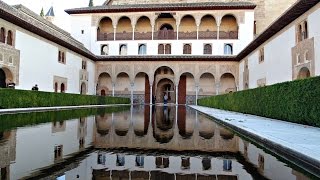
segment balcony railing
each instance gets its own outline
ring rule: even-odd
[[[180,41],[182,39],[197,39],[197,32],[195,31],[191,32],[179,32],[179,37]]]
[[[99,33],[98,31],[97,36],[97,40],[100,41],[114,40],[114,33],[101,33],[103,32]]]
[[[116,40],[132,40],[132,34],[134,33],[130,32],[125,32],[125,31],[121,33],[116,33]]]
[[[219,33],[219,39],[238,39],[238,31],[231,31],[227,32],[221,31]]]
[[[198,38],[201,39],[217,39],[217,31],[199,31]]]
[[[152,32],[135,32],[135,36],[134,39],[137,40],[152,40]]]
[[[176,32],[173,30],[160,30],[154,33],[154,39],[157,40],[161,40],[172,39],[176,39]]]
[[[173,30],[159,30],[161,31],[154,32],[153,40],[173,40],[177,39],[177,34],[178,33]],[[199,31],[198,34],[198,39],[217,39],[218,33],[217,31]],[[231,31],[227,32],[221,31],[219,33],[219,39],[238,39],[238,31]],[[134,40],[152,40],[152,32],[135,32],[134,35]],[[98,32],[97,35],[97,40],[100,41],[113,41],[114,39],[114,33],[108,33]],[[179,32],[179,40],[190,39],[197,39],[197,34],[196,30],[191,32]],[[116,33],[115,36],[115,40],[133,40],[133,33],[131,32],[123,32],[121,33]]]

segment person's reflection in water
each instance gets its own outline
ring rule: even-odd
[[[164,106],[164,121],[167,122],[169,121],[169,114],[168,107],[166,106]]]

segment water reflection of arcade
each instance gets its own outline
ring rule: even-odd
[[[184,150],[190,150],[209,151],[222,152],[226,151],[231,152],[238,152],[238,137],[226,129],[217,125],[214,121],[208,120],[205,116],[198,114],[194,111],[188,111],[185,106],[166,106],[168,107],[158,106],[151,108],[153,106],[140,106],[131,109],[130,113],[126,112],[108,114],[96,116],[96,131],[94,131],[94,146],[97,148],[118,148],[125,147],[129,148],[148,149]]]
[[[0,132],[0,178],[1,180],[5,180],[10,179],[10,163],[16,159],[16,131],[14,130],[12,131],[10,131]]]

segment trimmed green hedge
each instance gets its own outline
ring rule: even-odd
[[[101,108],[79,109],[66,110],[60,111],[33,112],[29,113],[8,114],[0,115],[0,132],[6,131],[20,127],[40,124],[42,123],[53,122],[57,122],[69,120],[82,117],[87,117],[93,115],[103,115],[107,113],[118,112],[120,112],[130,110],[130,106],[111,106],[113,107]]]
[[[198,104],[204,106],[239,112],[261,116],[304,124],[320,127],[320,77],[315,77],[306,79],[287,82],[277,84],[260,88],[253,89],[222,95],[210,97],[198,100]]]
[[[61,93],[44,92],[38,91],[23,90],[7,89],[0,89],[0,108],[4,109],[5,108],[14,108],[37,107],[42,107],[65,106],[89,105],[119,104],[129,104],[131,100],[127,98],[115,97],[108,97],[88,95]]]

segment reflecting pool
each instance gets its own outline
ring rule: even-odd
[[[202,180],[213,179],[220,180],[281,179],[285,180],[294,179],[316,179],[316,177],[291,164],[286,162],[254,144],[240,137],[236,134],[203,115],[185,106],[131,106],[102,109],[92,109],[46,112],[23,114],[0,115],[0,180],[12,179],[81,179],[85,180],[90,179],[100,180],[107,179],[156,179],[163,180],[192,179]]]

